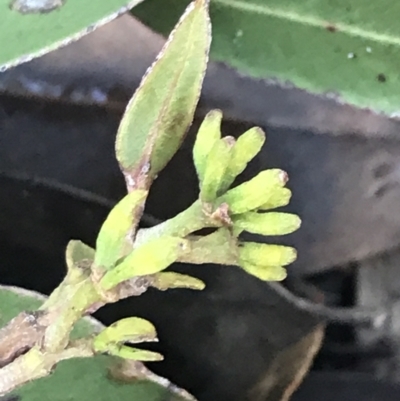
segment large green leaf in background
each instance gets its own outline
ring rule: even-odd
[[[21,396],[20,400],[25,401],[121,401],[162,401],[166,400],[175,401],[184,401],[184,399],[172,394],[165,388],[151,382],[140,381],[128,384],[120,384],[109,379],[107,375],[108,368],[111,358],[106,356],[99,356],[94,358],[76,359],[68,360],[60,363],[51,376],[32,382],[11,394]],[[34,310],[38,308],[44,299],[39,295],[33,292],[0,285],[0,327],[4,326],[8,321],[24,310]],[[74,332],[75,336],[84,336],[98,329],[99,324],[93,319],[85,319],[78,324]]]
[[[81,37],[87,33],[113,19],[143,0],[66,0],[62,6],[47,13],[41,13],[23,14],[10,8],[10,0],[0,0],[0,69],[2,70],[46,53]],[[44,1],[37,0],[36,4]]]
[[[214,60],[223,62],[252,77],[276,81],[285,84],[291,84],[317,94],[329,94],[340,101],[394,116],[400,116],[400,1],[394,0],[211,0],[211,17],[213,25],[213,41],[211,56]],[[189,0],[147,0],[132,12],[150,26],[163,33],[168,33]]]

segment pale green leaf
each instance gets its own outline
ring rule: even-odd
[[[0,41],[1,45],[0,58],[0,68],[3,72],[7,68],[30,60],[76,40],[100,26],[114,19],[143,0],[67,0],[59,7],[45,13],[24,14],[10,7],[11,0],[0,0]],[[27,0],[14,0],[14,8],[21,9],[24,3],[28,3]],[[50,1],[37,0],[36,3],[49,3]]]
[[[101,353],[106,353],[110,355],[118,356],[124,358],[142,361],[156,361],[164,359],[160,354],[155,352],[128,347],[123,345],[125,343],[137,343],[153,341],[157,341],[156,329],[150,322],[144,319],[136,317],[131,317],[120,320],[106,328],[95,337],[93,341],[93,346],[95,351]]]
[[[168,289],[179,288],[185,288],[195,290],[204,290],[205,286],[204,282],[194,277],[174,272],[162,272],[154,275],[154,278],[151,285],[156,288],[163,291]]]
[[[114,358],[104,355],[100,355],[92,358],[85,358],[73,359],[62,362],[58,365],[52,375],[42,379],[34,381],[13,392],[10,396],[19,396],[22,401],[38,401],[49,400],[54,401],[77,400],[85,400],[108,401],[112,400],[127,401],[160,401],[166,399],[177,400],[184,400],[158,384],[148,381],[142,380],[121,384],[111,379],[108,373],[111,363],[115,363]],[[19,313],[25,310],[34,310],[38,308],[45,298],[33,292],[14,288],[0,286],[0,328]],[[93,319],[86,318],[78,323],[73,335],[74,338],[91,335],[103,327]]]
[[[265,204],[270,198],[274,191],[283,187],[287,181],[287,175],[284,171],[277,169],[271,169],[260,172],[256,177],[230,190],[224,195],[219,198],[217,202],[224,203],[228,203],[230,214],[239,214],[256,209]]]
[[[127,250],[133,245],[129,243],[128,236],[133,237],[136,228],[139,222],[147,194],[147,191],[141,190],[135,190],[123,198],[118,204],[114,206],[103,224],[97,237],[96,244],[95,265],[107,269],[111,269],[119,259],[126,255]]]
[[[153,180],[169,161],[178,149],[192,121],[199,97],[206,68],[211,37],[210,25],[208,13],[208,0],[196,0],[189,6],[172,33],[157,59],[147,72],[134,96],[129,103],[119,129],[116,142],[116,151],[118,160],[125,175],[131,177],[132,185],[143,185],[143,174]]]
[[[125,346],[117,345],[115,344],[110,346],[107,350],[107,354],[115,356],[126,359],[129,359],[137,361],[148,362],[160,361],[163,360],[163,356],[156,352]]]
[[[235,228],[239,228],[251,233],[269,236],[282,235],[288,234],[294,232],[300,227],[301,221],[297,215],[288,213],[274,212],[266,213],[249,212],[242,214],[233,216],[232,218]]]
[[[240,256],[240,260],[243,262],[247,262],[251,264],[265,266],[285,266],[291,263],[296,259],[297,255],[296,249],[288,246],[264,244],[251,242],[246,242],[239,248]]]
[[[152,239],[135,249],[119,264],[105,275],[100,282],[100,285],[107,290],[112,288],[121,282],[137,276],[149,275],[160,272],[176,261],[182,253],[187,251],[188,241],[180,238],[164,236],[163,237]]]
[[[264,281],[280,281],[284,280],[287,276],[287,270],[280,266],[272,266],[256,265],[245,261],[242,262],[240,267],[248,273]]]
[[[235,145],[234,145],[232,157],[228,168],[224,177],[223,184],[220,191],[226,191],[232,184],[237,176],[243,172],[247,166],[247,165],[260,151],[265,141],[265,134],[262,129],[258,127],[254,127],[243,134],[238,138]]]
[[[153,324],[144,319],[136,317],[130,317],[118,321],[106,328],[95,337],[94,342],[95,349],[98,351],[104,352],[109,343],[136,343],[152,341],[157,341],[157,337],[156,330]]]
[[[200,184],[203,180],[207,158],[215,142],[221,138],[221,124],[223,116],[221,110],[211,110],[205,117],[198,130],[193,148],[193,158]]]
[[[226,137],[215,142],[206,160],[206,164],[203,179],[200,185],[200,199],[204,202],[212,202],[217,198],[219,191],[224,180],[224,175],[228,168],[232,156],[232,152],[235,141],[233,137]]]
[[[275,188],[269,195],[269,196],[265,203],[264,203],[257,209],[264,211],[265,211],[288,205],[290,201],[292,194],[292,192],[287,188]]]
[[[370,1],[362,0],[211,0],[211,16],[213,24],[213,44],[210,55],[214,60],[223,62],[250,76],[287,85],[294,85],[310,92],[322,95],[328,94],[341,102],[398,116],[400,112],[400,77],[397,70],[400,60],[400,25],[397,20],[400,13],[400,3],[393,0]],[[148,0],[132,11],[148,25],[160,32],[168,32],[174,17],[180,13],[189,0],[172,0],[162,14],[158,12],[164,0]]]
[[[90,247],[82,242],[78,240],[71,240],[68,244],[66,250],[66,260],[68,268],[70,269],[75,266],[80,267],[89,267],[94,260],[95,254],[95,250]]]

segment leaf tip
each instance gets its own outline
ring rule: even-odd
[[[223,114],[222,110],[218,109],[212,109],[206,114],[206,118],[213,119],[222,120],[223,116]]]
[[[208,10],[209,6],[210,0],[195,0],[194,2],[196,6],[204,8],[207,8]]]
[[[264,141],[265,141],[266,137],[265,131],[260,127],[256,126],[257,127],[253,127],[254,132]]]
[[[289,181],[289,177],[288,175],[285,171],[281,170],[280,170],[278,174],[278,176],[282,185],[287,185],[285,184]]]

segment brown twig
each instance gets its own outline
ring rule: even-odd
[[[23,353],[31,348],[44,336],[46,325],[48,322],[47,316],[41,311],[37,311],[33,312],[23,312],[10,321],[9,324],[0,330],[0,368],[8,364]]]

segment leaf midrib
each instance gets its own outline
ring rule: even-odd
[[[244,12],[260,14],[305,25],[326,29],[332,22],[312,16],[304,14],[302,14],[264,5],[263,6],[246,2],[242,0],[213,0],[213,4],[220,4],[227,7],[237,9]],[[339,23],[333,23],[338,32],[347,34],[351,36],[367,39],[375,42],[379,42],[389,44],[400,45],[400,36],[395,36],[386,34],[382,34],[375,31],[370,31],[351,25],[338,22]]]

